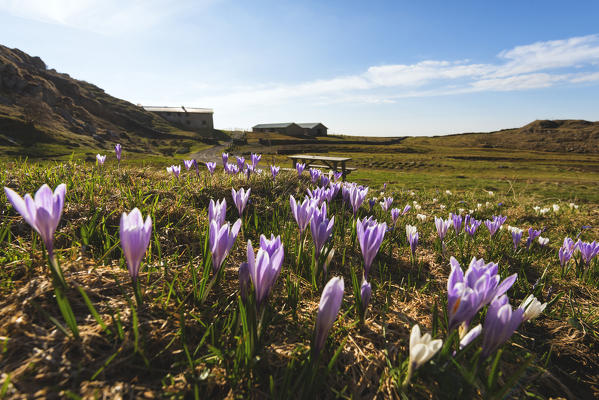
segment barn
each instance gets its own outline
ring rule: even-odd
[[[304,129],[304,133],[309,136],[327,136],[327,132],[328,128],[326,126],[319,122],[315,123],[298,123],[299,126]]]
[[[168,121],[185,128],[194,129],[214,129],[213,118],[213,110],[205,108],[177,107],[163,107],[143,106],[144,110],[154,113],[162,117]]]
[[[295,123],[291,122],[289,123],[281,123],[259,124],[252,127],[253,132],[275,132],[292,136],[327,136],[327,127],[321,123]]]
[[[253,132],[275,132],[291,136],[303,136],[305,132],[303,128],[297,124],[292,122],[290,123],[280,123],[260,124],[253,126],[252,129]]]

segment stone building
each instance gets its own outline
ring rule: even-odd
[[[327,136],[327,127],[320,123],[290,123],[281,123],[261,124],[255,125],[252,129],[253,132],[275,132],[292,136]]]
[[[213,110],[205,108],[175,107],[160,107],[144,106],[143,108],[147,111],[154,113],[162,117],[172,123],[188,129],[214,129],[213,116]]]

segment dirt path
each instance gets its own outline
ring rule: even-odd
[[[215,146],[199,151],[195,153],[191,154],[191,158],[196,160],[200,162],[220,162],[222,153],[226,151],[226,149],[230,146],[231,142],[224,142],[224,144],[215,145]]]

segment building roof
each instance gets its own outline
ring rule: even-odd
[[[322,125],[324,128],[328,128],[325,125],[319,122],[316,122],[312,123],[297,123],[300,127],[310,129],[312,129],[318,126],[318,125]]]
[[[164,107],[148,106],[142,106],[146,111],[153,112],[163,112],[186,113],[213,113],[212,109],[205,108],[183,107],[185,106],[175,107],[170,107],[162,106]]]
[[[280,128],[286,128],[293,125],[297,125],[295,123],[291,122],[287,123],[277,123],[263,124],[259,124],[252,127],[254,128],[261,129]]]

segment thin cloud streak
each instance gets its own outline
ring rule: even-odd
[[[210,104],[215,107],[248,107],[304,101],[323,105],[345,103],[391,103],[400,98],[415,97],[441,96],[486,91],[514,91],[547,88],[559,85],[593,83],[599,81],[599,34],[535,43],[501,51],[497,57],[506,62],[493,64],[471,63],[467,61],[427,60],[412,64],[385,65],[369,67],[364,73],[295,84],[286,84],[255,87],[218,96],[209,96],[197,100],[197,104]]]

